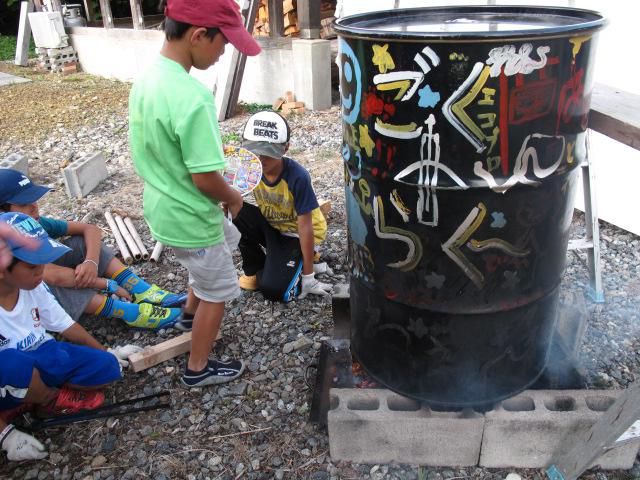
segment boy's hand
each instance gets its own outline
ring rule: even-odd
[[[109,295],[114,294],[120,298],[125,299],[132,302],[132,296],[127,290],[120,286],[118,284],[115,280],[111,279],[102,279],[99,281],[106,281],[106,285],[105,289]],[[97,287],[101,289],[104,287]]]
[[[239,192],[232,188],[233,193],[233,197],[231,201],[223,203],[223,208],[226,216],[228,216],[230,212],[232,219],[235,219],[241,209],[243,205],[243,200],[242,196]]]
[[[76,288],[90,288],[94,283],[98,275],[98,268],[97,264],[92,261],[87,261],[86,261],[76,266],[75,271],[75,280]]]
[[[320,282],[319,280],[315,279],[315,275],[316,274],[312,273],[307,275],[302,275],[302,290],[298,298],[303,299],[309,294],[314,294],[324,296],[329,296],[332,290],[332,285]]]
[[[4,242],[3,238],[20,244],[28,248],[33,249],[37,248],[39,244],[39,240],[23,235],[6,223],[0,223],[0,269],[6,268],[12,262],[12,255],[11,250],[8,245]]]
[[[131,354],[142,352],[144,348],[134,345],[127,344],[129,345],[119,346],[109,348],[107,351],[115,356],[119,363],[123,368],[127,368],[129,365],[128,358]]]
[[[8,460],[13,461],[40,459],[46,458],[47,454],[44,445],[32,436],[18,430],[13,425],[9,425],[3,430],[0,442],[2,449],[6,451]]]

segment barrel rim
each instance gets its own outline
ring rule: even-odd
[[[515,38],[524,40],[572,36],[576,34],[584,34],[588,32],[594,32],[603,28],[608,24],[608,20],[600,13],[593,10],[568,7],[538,6],[484,5],[441,7],[423,7],[377,11],[351,15],[336,19],[333,23],[333,27],[338,35],[349,38],[371,38],[376,40],[403,41],[495,41]],[[514,30],[467,32],[414,32],[408,31],[400,32],[389,30],[358,27],[356,23],[381,18],[393,18],[414,15],[420,12],[425,12],[437,14],[456,14],[475,15],[479,14],[488,15],[517,15],[528,15],[534,17],[553,14],[576,18],[576,23],[564,25],[553,25],[533,30]]]

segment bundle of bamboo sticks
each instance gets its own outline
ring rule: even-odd
[[[147,260],[154,262],[158,261],[164,247],[160,242],[157,242],[151,254],[147,250],[131,219],[128,217],[123,218],[119,215],[113,216],[110,211],[106,211],[104,215],[107,222],[114,236],[117,245],[121,253],[124,263],[128,265],[133,263],[134,261]]]

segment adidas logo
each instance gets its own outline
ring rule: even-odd
[[[0,334],[0,348],[5,346],[9,343],[9,339]]]

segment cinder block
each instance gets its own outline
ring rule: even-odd
[[[434,411],[416,401],[383,389],[331,389],[331,409],[328,414],[328,425],[331,461],[343,460],[362,463],[383,463],[394,462],[435,466],[476,466],[479,457],[484,423],[484,416],[470,409],[458,411]]]
[[[101,152],[93,152],[74,161],[63,169],[66,191],[69,197],[82,198],[92,191],[100,182],[108,177],[105,159]]]
[[[481,466],[491,468],[543,468],[548,466],[554,454],[561,454],[566,452],[573,446],[572,439],[592,426],[623,391],[617,390],[528,390],[497,405],[495,409],[485,414],[485,424],[480,461]],[[598,458],[594,463],[604,469],[629,469],[633,466],[640,444],[636,441],[615,447]]]
[[[0,163],[0,168],[8,168],[17,170],[27,176],[29,175],[28,158],[18,153],[12,153],[3,159]]]

